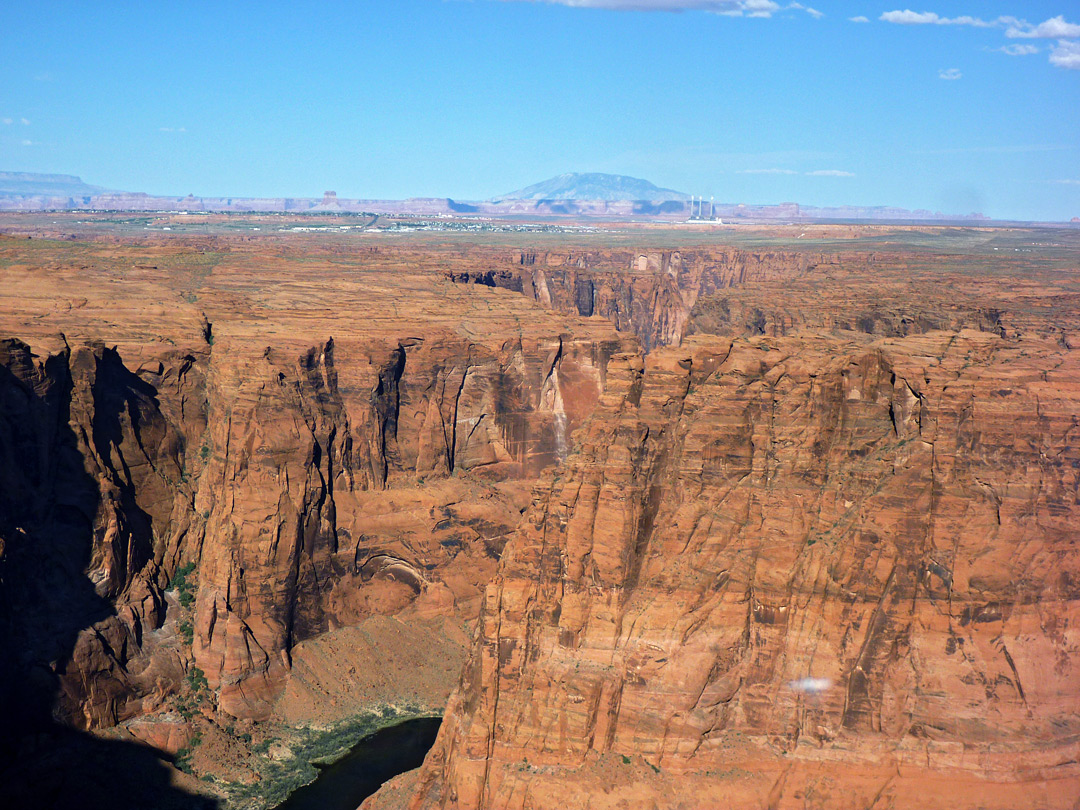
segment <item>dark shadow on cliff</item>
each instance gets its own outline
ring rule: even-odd
[[[158,751],[139,744],[101,739],[71,727],[79,718],[57,716],[62,676],[81,632],[115,614],[112,604],[97,593],[87,573],[94,541],[94,523],[101,497],[97,483],[85,470],[77,437],[69,424],[72,384],[67,352],[59,353],[38,366],[25,343],[0,339],[0,790],[5,808],[109,808],[113,810],[144,808],[216,808],[217,802],[171,785],[174,774]]]

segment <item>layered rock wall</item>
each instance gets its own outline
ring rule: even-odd
[[[194,745],[196,726],[228,742],[200,747],[196,767],[206,774],[250,720],[330,723],[375,704],[422,696],[427,708],[441,706],[472,619],[481,614],[479,634],[439,742],[418,782],[417,806],[834,807],[1063,807],[1078,793],[1076,471],[1078,293],[1075,270],[930,256],[725,248],[513,250],[469,243],[414,247],[321,234],[317,238],[197,238],[1,241],[0,302],[0,462],[0,691],[20,735],[52,712],[85,729],[146,715],[131,731],[174,747]]]
[[[0,415],[0,472],[3,476],[0,535],[3,539],[2,573],[11,676],[20,686],[4,693],[16,703],[48,701],[58,692],[57,712],[79,728],[110,725],[139,711],[165,681],[182,677],[183,667],[175,656],[153,659],[154,635],[164,621],[166,573],[176,559],[193,492],[187,465],[185,434],[200,434],[205,424],[204,375],[206,354],[173,351],[135,374],[115,351],[99,343],[69,345],[62,339],[42,358],[21,341],[7,338],[0,346],[0,384],[3,388]]]
[[[625,356],[597,414],[580,434],[581,448],[539,492],[488,590],[478,640],[412,807],[1065,807],[1080,795],[1077,747],[1078,640],[1071,629],[1080,614],[1076,416],[1080,409],[1078,358],[1050,341],[1010,342],[992,334],[968,330],[864,343],[827,337],[735,339],[696,338],[682,348],[653,352],[645,367]]]
[[[841,266],[852,272],[865,271],[883,258],[873,253],[820,253],[726,249],[722,250],[652,251],[583,251],[571,253],[519,253],[515,266],[494,270],[448,271],[446,276],[456,283],[472,283],[514,290],[559,312],[587,316],[599,315],[611,321],[619,331],[637,334],[646,352],[660,346],[678,344],[691,327],[691,315],[699,298],[742,285],[784,281],[827,273],[829,269]]]
[[[371,525],[369,492],[465,472],[494,481],[529,477],[569,453],[569,433],[583,421],[604,386],[608,356],[621,345],[555,336],[533,342],[512,339],[494,352],[476,344],[417,338],[380,348],[328,342],[297,355],[271,349],[242,363],[212,364],[210,425],[204,444],[209,461],[194,504],[203,516],[194,654],[213,686],[221,688],[221,708],[239,716],[265,716],[289,668],[288,651],[296,642],[363,616],[367,600],[388,608],[417,599],[423,604],[471,598],[469,592],[446,585],[443,568],[452,568],[463,544],[486,557],[488,571],[514,521],[495,501],[477,503],[472,521],[480,528],[464,540],[443,528],[457,525],[462,506],[442,514],[432,507],[427,538],[397,538]],[[218,339],[225,348],[232,340],[227,333]]]
[[[61,693],[56,713],[80,727],[101,728],[170,704],[166,698],[205,678],[219,709],[241,718],[265,718],[284,687],[294,645],[330,629],[361,624],[373,616],[405,616],[425,627],[448,623],[453,637],[473,618],[504,541],[520,519],[519,504],[538,472],[571,452],[570,434],[588,416],[605,384],[607,359],[627,343],[606,324],[562,319],[511,293],[488,294],[443,283],[437,274],[327,265],[311,276],[298,276],[288,262],[208,276],[230,247],[215,239],[155,247],[159,257],[130,265],[130,245],[110,238],[96,244],[32,243],[6,247],[17,261],[0,269],[5,287],[22,293],[0,299],[11,344],[5,351],[0,436],[6,498],[0,511],[6,623],[18,638],[8,681],[26,680],[27,670],[41,671],[42,695]],[[60,622],[47,594],[86,590],[86,605],[71,598]],[[411,289],[408,319],[397,311],[402,288]],[[40,621],[18,611],[25,604],[45,605]],[[49,562],[60,560],[63,572],[59,586],[48,575]]]

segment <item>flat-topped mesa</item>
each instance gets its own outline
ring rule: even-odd
[[[690,338],[682,348],[653,351],[644,368],[631,359],[609,369],[609,389],[557,479],[538,493],[487,591],[478,639],[410,807],[803,807],[809,795],[822,807],[1011,808],[1070,806],[1080,792],[1077,733],[1080,728],[1080,648],[1065,628],[1080,619],[1080,555],[1075,542],[1080,447],[1072,438],[1080,405],[1080,358],[1054,341],[967,330],[865,342],[856,336]]]

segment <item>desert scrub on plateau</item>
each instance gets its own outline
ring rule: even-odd
[[[249,784],[232,784],[227,789],[227,807],[231,810],[267,810],[283,802],[291,793],[315,780],[319,774],[316,764],[326,766],[347,755],[352,748],[364,739],[381,730],[409,720],[425,717],[439,717],[441,713],[410,704],[398,706],[383,704],[353,716],[328,728],[305,726],[280,728],[281,737],[269,736],[252,746],[252,764],[261,778]]]

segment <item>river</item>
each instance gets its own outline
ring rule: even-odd
[[[356,744],[345,757],[323,768],[315,781],[297,790],[274,810],[354,810],[386,781],[400,773],[419,767],[435,740],[441,722],[440,718],[417,718],[379,731]]]

